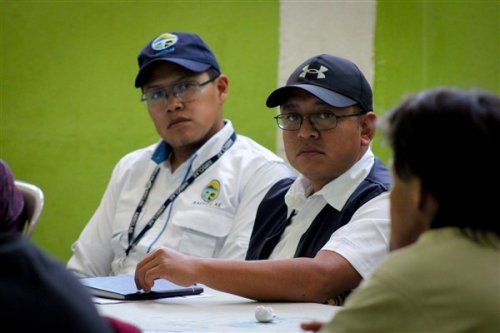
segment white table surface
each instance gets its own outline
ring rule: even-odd
[[[96,304],[99,312],[103,315],[110,316],[134,324],[145,332],[254,332],[303,332],[300,328],[300,322],[317,320],[322,321],[329,321],[340,307],[314,303],[261,303],[245,298],[211,289],[204,286],[204,292],[198,296],[177,297],[146,301],[132,301],[116,303]],[[272,307],[275,317],[271,323],[260,323],[255,318],[255,310],[258,305],[268,306]]]

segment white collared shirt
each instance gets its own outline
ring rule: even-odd
[[[293,258],[301,237],[306,231],[320,211],[328,204],[336,209],[341,211],[348,199],[369,173],[374,163],[374,156],[370,148],[349,170],[323,187],[320,191],[312,194],[312,189],[308,180],[300,174],[285,196],[289,216],[294,209],[296,213],[291,223],[285,230],[279,242],[272,252],[270,259],[278,259]],[[350,221],[331,235],[330,239],[322,249],[337,252],[346,258],[363,277],[369,274],[378,263],[387,255],[390,229],[389,220],[389,193],[383,193],[364,204],[354,213]]]
[[[77,241],[72,245],[73,255],[66,266],[80,276],[101,276],[123,274],[134,274],[137,263],[148,253],[159,246],[166,246],[186,254],[201,257],[244,259],[258,205],[271,186],[281,179],[294,176],[293,172],[282,159],[247,137],[238,135],[232,147],[223,154],[218,161],[204,172],[171,203],[151,228],[126,257],[125,250],[128,246],[128,231],[133,214],[145,190],[145,185],[156,166],[160,165],[160,171],[136,225],[134,236],[139,233],[173,191],[205,161],[219,152],[224,144],[234,131],[231,122],[227,120],[224,128],[203,145],[199,150],[172,173],[168,163],[168,155],[158,150],[158,143],[131,153],[122,158],[115,168],[105,193],[99,206]],[[215,190],[215,199],[207,200],[207,193]]]

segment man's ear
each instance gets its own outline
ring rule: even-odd
[[[219,98],[222,103],[225,101],[228,95],[229,91],[229,84],[227,76],[223,74],[222,74],[217,78],[216,83],[219,94]]]
[[[422,229],[425,230],[430,229],[431,223],[433,221],[438,209],[438,204],[436,199],[434,195],[427,189],[423,186],[422,182],[419,178],[416,183],[418,194],[418,208],[422,217]]]
[[[362,145],[369,145],[373,139],[375,133],[376,127],[377,115],[373,112],[369,112],[365,115],[364,115],[362,120],[361,127],[361,141]]]

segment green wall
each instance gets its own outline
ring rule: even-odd
[[[230,95],[225,107],[225,116],[231,119],[239,133],[250,136],[274,151],[275,129],[272,112],[265,107],[265,97],[276,87],[278,55],[279,3],[275,1],[11,1],[1,0],[0,15],[1,32],[0,73],[0,157],[8,162],[16,177],[39,185],[45,191],[46,203],[32,241],[59,258],[66,261],[70,255],[70,246],[96,209],[114,165],[125,153],[155,142],[158,137],[145,108],[139,101],[140,93],[133,87],[137,68],[136,56],[147,42],[160,33],[167,31],[188,31],[200,34],[217,56],[223,71],[230,77]]]
[[[230,78],[230,96],[225,109],[226,117],[231,118],[239,132],[250,136],[273,150],[275,143],[275,128],[270,112],[264,105],[265,98],[276,85],[279,47],[279,0],[256,1],[28,1],[0,0],[0,157],[8,161],[18,178],[40,185],[46,194],[46,204],[33,240],[50,253],[64,260],[69,258],[71,245],[96,208],[114,165],[125,153],[157,141],[157,135],[144,107],[138,101],[140,93],[132,86],[137,69],[136,55],[149,39],[163,31],[189,31],[199,33],[216,53],[223,70]],[[376,113],[382,114],[397,103],[404,96],[422,89],[442,85],[485,88],[500,93],[500,26],[498,1],[377,1],[374,61],[375,67],[374,93]],[[390,155],[382,140],[378,137],[374,143],[374,151],[387,161]]]
[[[480,0],[468,1],[411,1],[377,1],[374,95],[375,109],[380,115],[397,104],[402,97],[426,88],[441,86],[451,86],[465,88],[479,88],[486,89],[498,94],[500,89],[500,1],[484,1]],[[379,135],[375,140],[374,150],[387,161],[390,153]],[[457,133],[457,135],[466,135],[466,133]]]

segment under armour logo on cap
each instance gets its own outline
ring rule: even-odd
[[[299,77],[303,78],[314,79],[325,79],[326,77],[324,73],[328,71],[328,70],[329,69],[324,66],[320,65],[319,69],[315,68],[310,68],[310,65],[306,65],[306,66],[302,68],[302,73],[300,73]],[[312,67],[315,64],[311,64]],[[317,77],[312,77],[315,75]]]
[[[275,90],[267,97],[266,104],[269,107],[275,107],[284,103],[298,89],[303,90],[316,97],[329,105],[339,108],[344,108],[358,104],[364,112],[369,112],[373,110],[372,91],[368,82],[358,67],[350,60],[333,55],[327,54],[320,54],[306,60],[295,69],[286,82],[286,85]]]

